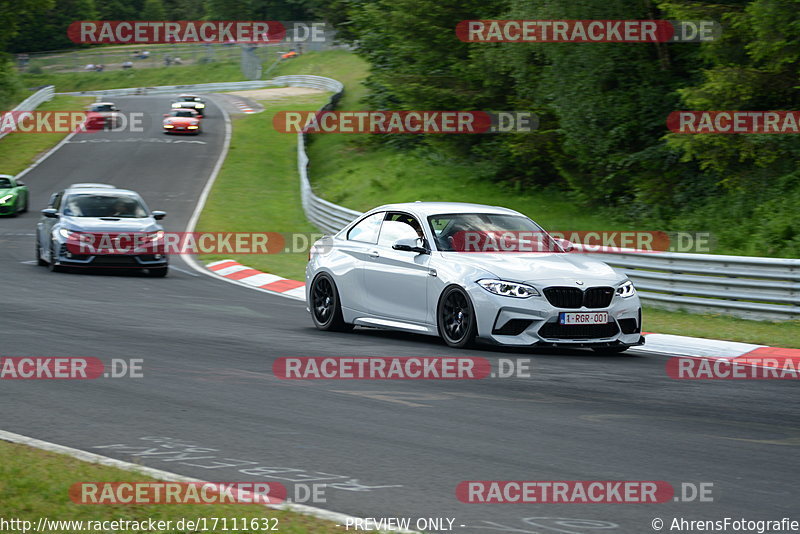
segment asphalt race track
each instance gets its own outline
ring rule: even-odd
[[[175,257],[167,279],[115,273],[51,273],[33,262],[35,222],[51,193],[78,180],[107,182],[139,191],[152,209],[167,210],[166,230],[183,231],[223,145],[224,126],[220,111],[213,105],[202,136],[169,138],[160,132],[161,113],[168,109],[169,96],[118,98],[121,110],[147,112],[152,120],[146,132],[78,134],[24,178],[31,190],[31,211],[16,218],[0,219],[0,275],[3,309],[0,319],[0,356],[92,356],[103,360],[143,358],[144,377],[77,381],[0,381],[0,429],[211,481],[280,481],[292,489],[295,482],[327,484],[323,508],[364,517],[454,517],[456,532],[579,533],[652,533],[652,519],[778,519],[797,509],[796,467],[800,435],[797,386],[789,381],[678,381],[666,377],[664,357],[631,354],[607,356],[578,351],[553,354],[540,351],[452,350],[433,338],[360,330],[346,335],[315,331],[303,303],[254,291],[196,273]],[[531,360],[531,377],[464,381],[283,381],[272,376],[272,361],[284,356],[458,356]],[[713,502],[646,504],[461,504],[454,489],[463,480],[664,480],[679,490],[681,483],[713,483]]]

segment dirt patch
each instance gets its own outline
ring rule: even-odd
[[[270,88],[230,92],[229,94],[249,98],[255,100],[272,100],[298,96],[323,94],[325,91],[310,88],[296,87],[285,87],[281,88]]]

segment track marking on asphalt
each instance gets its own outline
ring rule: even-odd
[[[199,274],[183,269],[173,266],[175,265],[171,265],[169,266],[171,270],[175,270],[193,277],[199,277]],[[30,263],[34,263],[33,261]]]
[[[517,402],[544,403],[575,403],[588,402],[575,399],[560,398],[542,394],[526,398],[519,398],[505,397],[496,395],[476,394],[465,392],[454,392],[424,393],[404,391],[369,390],[365,391],[351,390],[328,390],[332,392],[363,397],[375,400],[395,403],[411,407],[431,407],[431,404],[422,404],[422,402],[439,401],[451,401],[463,399],[472,399]]]
[[[72,144],[101,143],[123,142],[124,143],[140,142],[149,143],[184,144],[207,144],[207,141],[194,140],[159,138],[131,138],[117,139],[100,138],[96,139],[85,139],[76,141],[72,140],[66,142]]]
[[[144,466],[68,447],[22,435],[0,430],[0,440],[16,443],[60,454],[64,454],[83,461],[116,468],[131,472],[135,472],[161,480],[179,482],[209,482],[202,480]],[[269,508],[294,512],[344,524],[352,524],[356,517],[302,504],[268,504],[263,506]],[[407,534],[420,534],[415,531],[397,529],[393,531]],[[348,483],[357,485],[357,479],[351,479]],[[396,487],[394,486],[379,486],[383,487]]]
[[[778,434],[785,437],[774,439],[753,438],[728,436],[718,433],[706,433],[698,434],[706,437],[732,441],[738,441],[770,445],[787,446],[795,446],[800,445],[800,427],[788,427],[784,425],[773,425],[761,423],[755,423],[740,421],[727,421],[699,416],[662,416],[657,419],[659,422],[678,423],[682,424],[688,422],[702,423],[705,428],[720,427],[720,432],[735,431],[762,434]],[[610,420],[620,421],[625,420],[631,421],[645,418],[648,422],[653,422],[653,416],[649,415],[621,414],[591,414],[579,416],[579,419],[595,423],[606,423]]]

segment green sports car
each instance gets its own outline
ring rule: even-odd
[[[29,195],[28,187],[22,182],[17,180],[11,175],[0,174],[0,215],[6,215],[15,216],[19,213],[28,211]]]

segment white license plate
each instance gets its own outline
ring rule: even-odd
[[[568,325],[589,324],[603,324],[608,323],[608,312],[570,313],[562,312],[559,316],[559,320],[560,324]]]

